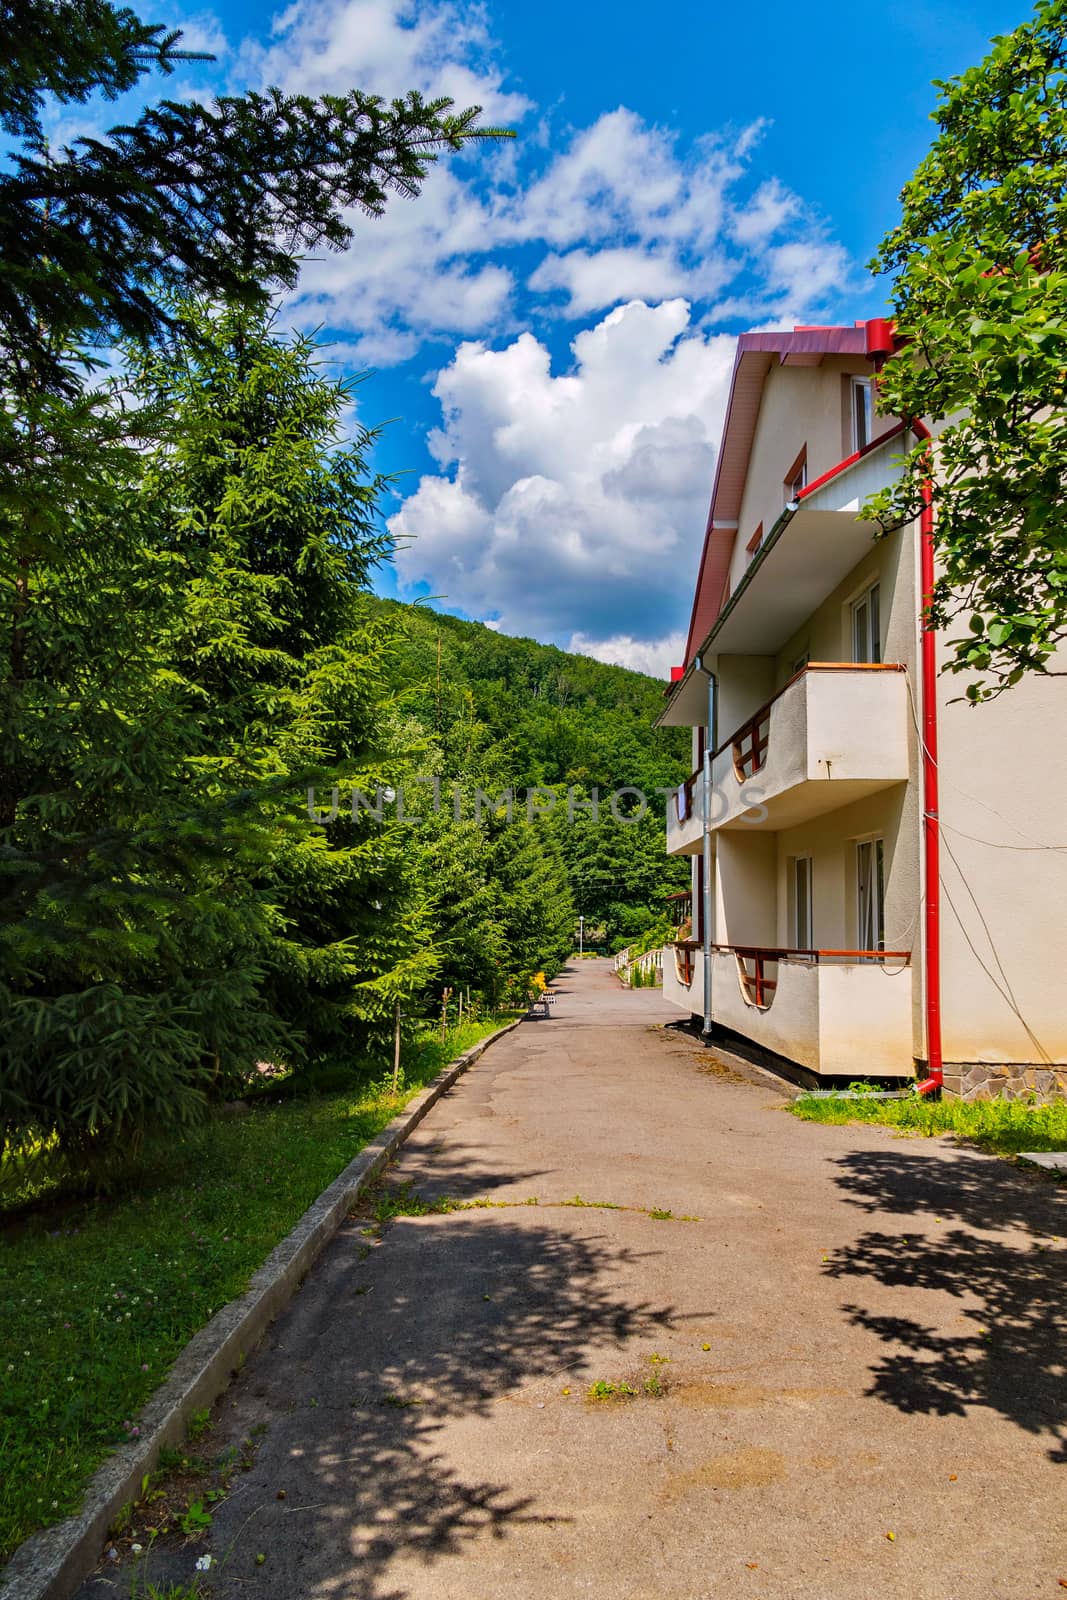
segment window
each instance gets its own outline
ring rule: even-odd
[[[795,676],[807,668],[809,661],[809,653],[806,651],[793,661],[791,668],[791,676]]]
[[[852,628],[852,661],[858,664],[881,662],[880,596],[879,585],[875,584],[853,603],[851,610]]]
[[[860,841],[856,847],[858,948],[865,951],[880,951],[884,949],[884,844],[881,838]]]
[[[758,552],[763,542],[764,526],[762,522],[760,522],[751,538],[746,545],[746,550],[749,561],[753,560]]]
[[[808,480],[806,450],[806,444],[802,449],[786,476],[784,482],[784,497],[786,506],[795,502],[802,490],[806,487]]]
[[[812,859],[809,855],[792,858],[792,941],[795,948],[801,950],[809,950],[813,948],[812,892]]]
[[[873,435],[874,412],[873,403],[874,398],[872,381],[867,378],[852,378],[850,385],[852,432],[852,447],[854,451],[861,450],[870,443]]]

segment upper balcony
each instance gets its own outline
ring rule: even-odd
[[[717,828],[750,826],[782,830],[839,808],[893,784],[908,780],[909,772],[907,679],[903,668],[894,664],[811,663],[797,674],[714,754],[713,765],[713,825]]]
[[[779,831],[837,809],[909,777],[907,678],[902,667],[894,664],[809,663],[713,754],[712,829],[753,827]],[[703,829],[703,777],[695,772],[673,797],[668,810],[668,853],[691,853],[699,848]]]
[[[714,671],[719,655],[775,656],[872,549],[876,528],[858,514],[869,495],[899,478],[906,445],[901,424],[811,482],[782,512],[724,605],[698,652]],[[707,687],[703,674],[690,662],[682,679],[674,686],[659,721],[662,725],[702,726],[706,719]]]

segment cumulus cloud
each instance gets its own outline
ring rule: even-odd
[[[473,615],[493,615],[506,631],[564,640],[579,639],[584,652],[611,651],[600,659],[662,664],[665,632],[681,628],[696,564],[733,352],[733,338],[693,330],[688,303],[678,298],[652,306],[636,300],[616,309],[572,341],[572,370],[554,374],[547,347],[527,332],[497,351],[480,342],[463,343],[434,386],[444,420],[429,442],[441,472],[426,475],[389,523],[400,545],[396,564],[404,584],[431,583],[449,605]]]
[[[826,242],[801,201],[774,179],[751,185],[750,168],[764,125],[761,120],[732,136],[711,133],[684,148],[673,130],[653,127],[628,107],[615,107],[587,127],[522,138],[519,146],[480,147],[435,168],[416,206],[397,199],[380,220],[352,216],[354,248],[307,262],[293,308],[298,318],[357,343],[363,363],[385,365],[409,359],[424,343],[480,335],[509,336],[522,326],[531,302],[554,315],[581,320],[638,297],[649,302],[679,297],[730,317],[742,303],[756,321],[773,322],[792,314],[799,304],[812,315],[840,284],[846,264],[842,252]],[[340,92],[354,85],[387,98],[413,88],[428,97],[447,95],[459,105],[480,104],[488,121],[521,126],[533,108],[524,96],[509,87],[481,6],[466,0],[299,0],[275,19],[267,44],[246,43],[237,56],[236,77],[309,93]]]
[[[211,12],[196,13],[189,39],[221,54],[215,80],[234,90],[271,83],[313,96],[358,87],[387,99],[410,90],[482,106],[487,121],[520,127],[517,143],[474,147],[435,166],[416,205],[397,198],[378,221],[353,215],[353,248],[306,261],[287,314],[302,326],[322,328],[346,366],[392,366],[418,357],[439,370],[433,389],[443,416],[428,440],[435,463],[392,519],[400,580],[446,594],[448,604],[508,630],[549,637],[601,658],[662,672],[680,652],[733,353],[733,339],[717,328],[823,319],[850,283],[851,263],[806,201],[758,167],[763,121],[689,141],[619,105],[584,126],[562,127],[560,111],[540,112],[514,87],[478,0],[297,0],[268,23],[266,36],[229,48]],[[563,367],[549,354],[568,322],[573,360]]]
[[[581,633],[572,634],[567,647],[571,652],[587,655],[605,663],[622,666],[667,680],[671,667],[683,663],[687,635],[679,630],[657,641],[642,641],[627,635],[619,635],[600,640],[592,639]]]
[[[462,0],[316,0],[296,0],[273,21],[269,43],[247,42],[242,53],[242,75],[310,94],[342,93],[354,86],[387,99],[414,90],[428,97],[448,96],[460,107],[481,104],[489,123],[509,122],[520,118],[530,106],[524,95],[506,91],[482,6]]]

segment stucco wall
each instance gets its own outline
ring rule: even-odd
[[[851,427],[846,380],[848,373],[870,376],[870,364],[858,357],[826,357],[819,367],[771,366],[764,385],[730,571],[730,588],[735,587],[750,560],[745,548],[761,521],[766,536],[785,506],[784,480],[802,448],[806,446],[809,482],[852,452]],[[876,436],[894,426],[891,418],[875,419]]]
[[[992,702],[974,708],[954,701],[965,685],[951,675],[939,682],[939,713],[942,843],[942,983],[943,1049],[946,1062],[1067,1062],[1067,985],[1064,980],[1067,927],[1067,745],[1064,735],[1067,680],[1028,678]]]
[[[754,830],[749,832],[719,832],[716,837],[716,897],[715,942],[749,945],[773,945],[776,941],[776,834]]]

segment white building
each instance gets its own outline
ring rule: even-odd
[[[685,668],[676,670],[661,723],[693,727],[693,775],[668,805],[667,849],[693,857],[693,930],[664,966],[664,995],[685,1010],[703,1016],[703,762],[708,713],[708,671],[718,684],[710,835],[712,1022],[819,1074],[855,1078],[917,1076],[956,1093],[1067,1092],[1067,815],[1067,755],[1062,680],[1031,677],[989,704],[964,705],[959,676],[938,673],[943,641],[922,631],[922,603],[933,552],[920,520],[877,542],[857,513],[868,495],[899,473],[897,458],[914,443],[913,429],[874,414],[872,379],[892,340],[888,323],[741,336],[693,608]]]

